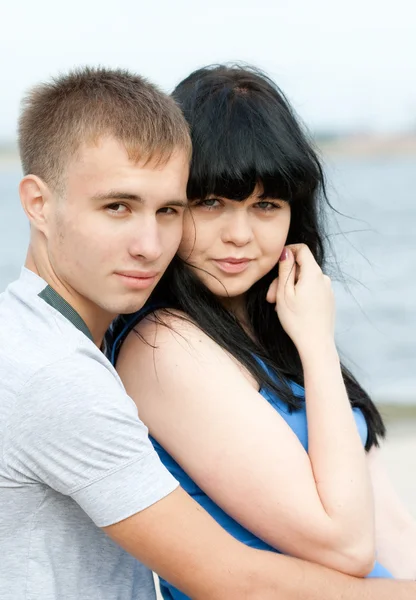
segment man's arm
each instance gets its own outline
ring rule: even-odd
[[[356,579],[311,563],[269,552],[254,550],[238,542],[226,532],[194,501],[182,489],[178,489],[148,508],[121,522],[104,528],[105,532],[117,543],[143,563],[195,600],[371,600],[416,600],[416,583],[391,581],[383,579]]]

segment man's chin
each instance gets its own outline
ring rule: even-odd
[[[149,293],[127,303],[120,303],[119,310],[117,314],[132,314],[142,309],[151,295],[152,289]]]

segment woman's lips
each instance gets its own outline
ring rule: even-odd
[[[226,273],[233,274],[237,274],[243,272],[247,267],[251,261],[251,259],[238,259],[226,258],[224,259],[214,259],[213,262],[217,265],[219,269]]]

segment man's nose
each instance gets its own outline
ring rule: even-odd
[[[130,249],[130,254],[136,257],[140,257],[150,262],[158,260],[162,254],[163,250],[161,241],[160,226],[157,222],[156,218],[150,218],[142,222],[141,226],[137,227],[137,223],[135,230],[132,234]]]

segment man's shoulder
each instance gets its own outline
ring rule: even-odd
[[[91,379],[95,376],[101,378],[104,369],[117,386],[118,376],[105,356],[83,332],[78,330],[73,324],[40,297],[38,292],[43,289],[42,279],[38,285],[25,285],[25,281],[20,279],[10,285],[0,297],[0,365],[1,381],[7,376],[10,387],[13,381],[16,388],[30,387],[32,380],[36,381],[36,385],[42,385],[43,380],[48,381],[57,377],[68,385],[73,381],[82,378]]]
[[[18,344],[11,342],[5,345],[0,342],[0,387],[12,401],[18,411],[43,412],[57,408],[62,409],[67,400],[75,411],[77,405],[81,408],[89,408],[100,403],[113,402],[122,396],[127,396],[118,374],[103,353],[85,336],[85,340],[75,342],[49,333],[27,343]]]
[[[17,346],[22,349],[32,347],[36,350],[39,345],[44,349],[43,354],[48,351],[49,344],[59,340],[68,339],[68,335],[62,338],[62,328],[53,310],[39,295],[46,284],[39,278],[32,281],[22,277],[9,285],[0,297],[0,326],[2,333],[0,341],[0,349],[1,353],[14,352]],[[51,351],[55,353],[55,348]]]
[[[48,362],[42,361],[32,373],[25,373],[25,381],[19,385],[15,385],[9,398],[10,409],[4,414],[8,419],[9,429],[19,436],[32,436],[34,430],[38,436],[44,435],[49,438],[55,435],[68,435],[68,430],[99,429],[99,423],[104,421],[103,415],[112,415],[116,423],[118,417],[137,418],[137,411],[134,402],[130,399],[116,373],[105,357],[94,353],[79,348]]]

